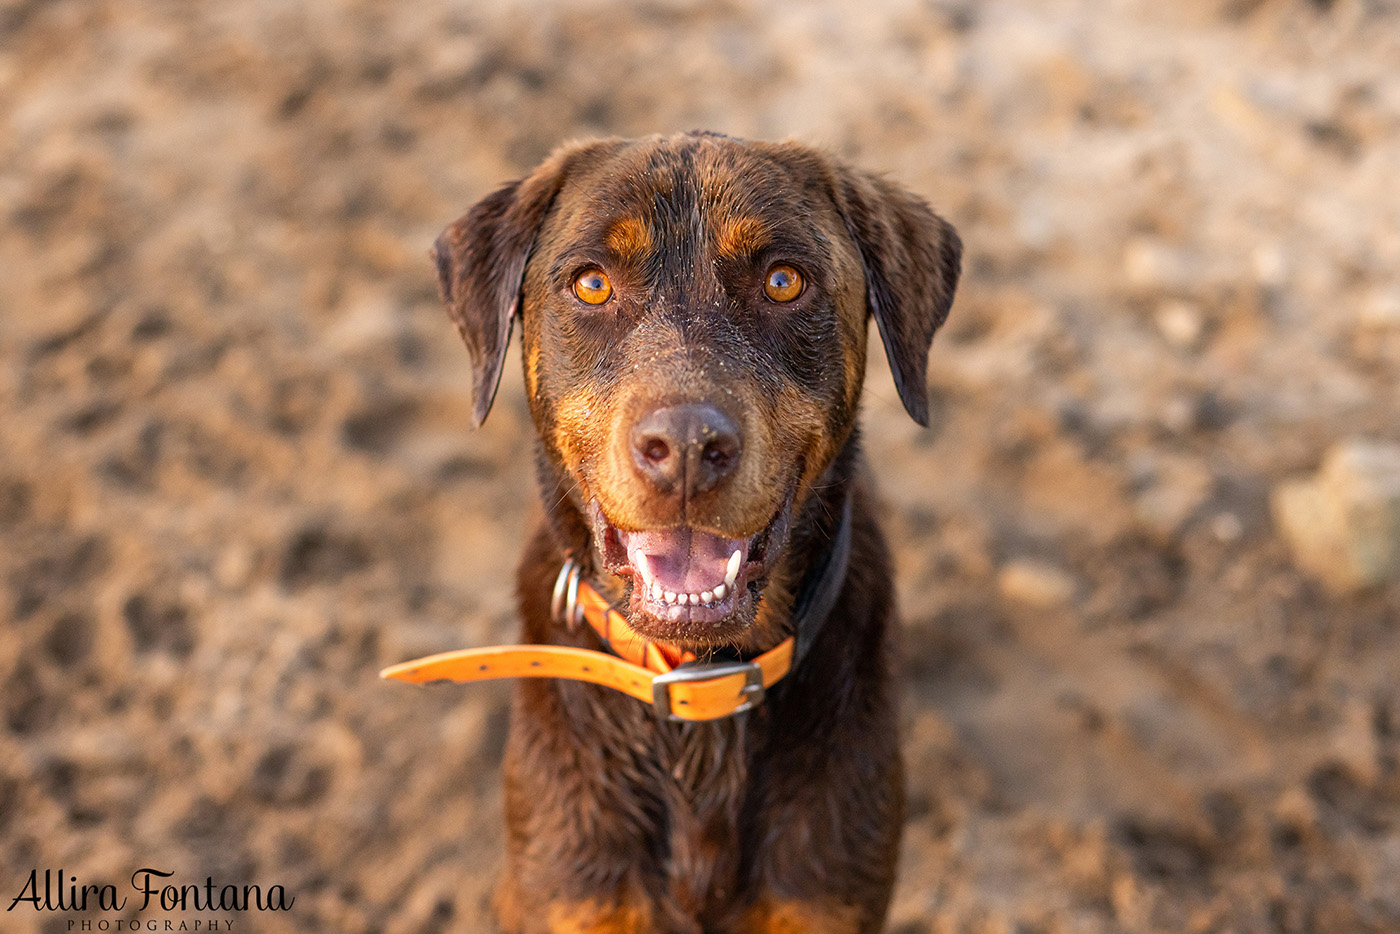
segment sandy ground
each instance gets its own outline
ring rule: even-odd
[[[965,281],[931,363],[935,429],[921,432],[902,413],[882,361],[872,361],[864,420],[897,557],[905,640],[910,813],[890,928],[896,933],[1383,932],[1400,929],[1400,584],[1337,597],[1297,570],[1269,512],[1269,492],[1347,437],[1400,441],[1400,9],[1386,0],[1020,0],[835,3],[544,3],[0,0],[0,908],[37,867],[119,887],[145,865],[176,873],[173,882],[281,884],[296,900],[288,913],[0,911],[4,932],[64,932],[72,920],[221,918],[254,932],[489,931],[484,905],[501,849],[499,771],[508,687],[420,690],[376,681],[378,667],[423,653],[514,638],[511,574],[534,503],[520,378],[512,369],[486,429],[470,433],[467,359],[436,299],[426,247],[467,205],[568,138],[702,128],[821,144],[918,190],[959,227],[968,245]]]

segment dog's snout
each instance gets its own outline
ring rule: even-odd
[[[635,467],[639,476],[662,493],[681,492],[687,497],[713,490],[737,469],[742,449],[740,432],[734,421],[712,404],[683,404],[654,409],[643,415],[632,427],[629,438]]]

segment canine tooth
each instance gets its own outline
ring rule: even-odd
[[[651,585],[651,597],[654,602],[662,602],[664,593],[663,589],[659,583],[654,580]]]
[[[724,584],[720,584],[713,590],[713,597],[716,602],[722,600],[728,591],[728,587]]]
[[[675,604],[677,601],[677,594],[670,591],[664,591],[664,599],[667,604]]]
[[[725,583],[732,588],[735,584],[740,566],[741,559],[740,550],[737,548],[728,560]]]
[[[705,591],[700,594],[701,602],[707,604],[714,602],[714,595],[713,591]]]

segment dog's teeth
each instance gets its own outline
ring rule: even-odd
[[[702,603],[708,604],[714,602],[714,593],[711,591],[705,591],[700,594],[700,599]]]
[[[723,584],[719,584],[713,591],[713,599],[717,602],[723,599],[728,590],[727,585]]]
[[[653,581],[651,585],[650,592],[651,599],[655,602],[662,602],[664,592],[662,586],[657,582]]]
[[[740,566],[741,558],[740,550],[736,549],[729,559],[725,579],[725,584],[732,588],[735,584]]]
[[[695,606],[699,605],[700,601],[700,596],[695,593],[688,594],[688,599],[691,606]]]
[[[666,603],[671,604],[675,604],[677,601],[677,594],[670,591],[664,591],[663,597]]]

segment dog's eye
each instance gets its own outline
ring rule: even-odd
[[[605,303],[612,295],[612,286],[610,280],[604,272],[595,268],[584,271],[575,278],[573,285],[573,291],[576,297],[587,304],[599,305]]]
[[[779,264],[772,267],[768,272],[764,288],[766,294],[770,300],[780,303],[786,303],[794,300],[803,292],[803,280],[801,274],[792,266],[784,264]]]

